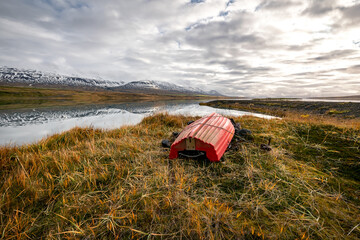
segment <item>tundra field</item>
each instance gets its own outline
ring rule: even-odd
[[[81,89],[77,90],[71,89],[41,88],[28,87],[0,86],[0,110],[20,109],[31,108],[48,108],[60,106],[89,105],[111,104],[124,102],[145,101],[167,100],[184,99],[205,99],[218,98],[218,97],[203,95],[192,95],[169,93],[163,92],[160,94],[156,94],[149,92],[134,92],[128,91],[119,92],[107,90],[85,90]]]
[[[50,137],[32,145],[0,148],[0,239],[125,239],[129,238],[158,239],[360,239],[360,205],[360,124],[356,119],[343,121],[309,116],[305,118],[296,115],[270,120],[247,116],[235,119],[244,128],[251,129],[254,139],[237,143],[224,155],[221,163],[184,159],[168,160],[169,151],[160,147],[161,139],[168,138],[173,131],[181,131],[188,121],[198,118],[158,114],[144,119],[140,124],[107,131],[89,128],[77,128]],[[272,137],[271,151],[264,151],[259,148],[260,143],[266,143]]]

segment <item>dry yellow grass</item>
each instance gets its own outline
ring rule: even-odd
[[[138,125],[107,131],[85,128],[76,128],[62,134],[58,134],[31,145],[20,147],[0,147],[0,239],[127,239],[131,238],[162,239],[358,239],[360,235],[359,225],[360,219],[360,180],[356,172],[359,168],[359,130],[344,126],[335,126],[301,119],[270,120],[248,117],[234,119],[254,132],[254,141],[242,143],[238,150],[231,150],[225,154],[223,163],[212,163],[182,159],[168,160],[168,152],[159,147],[161,139],[166,138],[174,131],[179,131],[193,118],[161,114],[146,118]],[[273,140],[271,153],[260,151],[259,144],[267,141],[270,136]]]

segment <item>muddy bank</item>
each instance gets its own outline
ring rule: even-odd
[[[287,112],[295,112],[305,114],[313,114],[330,116],[353,119],[354,118],[360,118],[360,103],[352,102],[320,102],[292,101],[270,100],[216,100],[203,104],[208,106],[222,108],[229,108],[233,109],[251,111],[276,115],[281,117],[285,116]]]

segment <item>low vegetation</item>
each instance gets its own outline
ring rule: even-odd
[[[254,140],[240,143],[225,153],[222,163],[213,163],[184,159],[168,160],[168,151],[160,147],[161,139],[168,138],[173,131],[179,131],[194,117],[174,116],[160,114],[145,118],[140,124],[107,131],[89,128],[77,128],[45,139],[35,144],[19,147],[0,147],[0,239],[57,239],[70,238],[93,239],[246,239],[359,239],[360,235],[360,133],[359,125],[330,124],[319,122],[311,116],[270,120],[252,117],[235,118],[241,125],[253,132]],[[271,151],[264,151],[259,148],[260,143],[266,143],[272,138]]]
[[[331,109],[326,113],[329,114],[341,114],[349,112],[349,110],[340,110],[340,111],[335,109]]]
[[[94,91],[63,89],[40,88],[28,87],[20,87],[0,86],[0,110],[32,108],[62,106],[84,105],[91,104],[89,105],[98,104],[110,104],[131,101],[150,101],[155,100],[178,99],[188,99],[211,98],[211,96],[170,94],[155,94],[145,93],[123,92],[108,91],[102,90]]]
[[[273,99],[256,99],[252,100],[216,100],[201,104],[219,108],[228,108],[240,110],[264,113],[281,117],[285,117],[297,115],[297,116],[310,114],[316,116],[325,116],[326,120],[330,116],[340,119],[355,119],[360,118],[360,102],[324,102],[304,101]],[[332,117],[331,121],[336,120]]]

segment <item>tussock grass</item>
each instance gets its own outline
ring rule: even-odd
[[[270,120],[248,117],[234,119],[254,132],[254,141],[241,143],[237,150],[230,150],[224,156],[224,163],[214,163],[182,159],[168,160],[168,151],[160,147],[161,139],[169,137],[173,131],[179,131],[195,118],[160,114],[146,118],[138,125],[107,131],[88,128],[76,128],[43,140],[35,144],[21,147],[0,147],[0,236],[4,239],[60,239],[64,238],[109,239],[145,238],[150,239],[358,239],[360,235],[360,224],[359,129],[306,121],[302,118],[297,119]],[[266,143],[269,137],[273,138],[271,152],[264,152],[259,147],[259,143]]]

